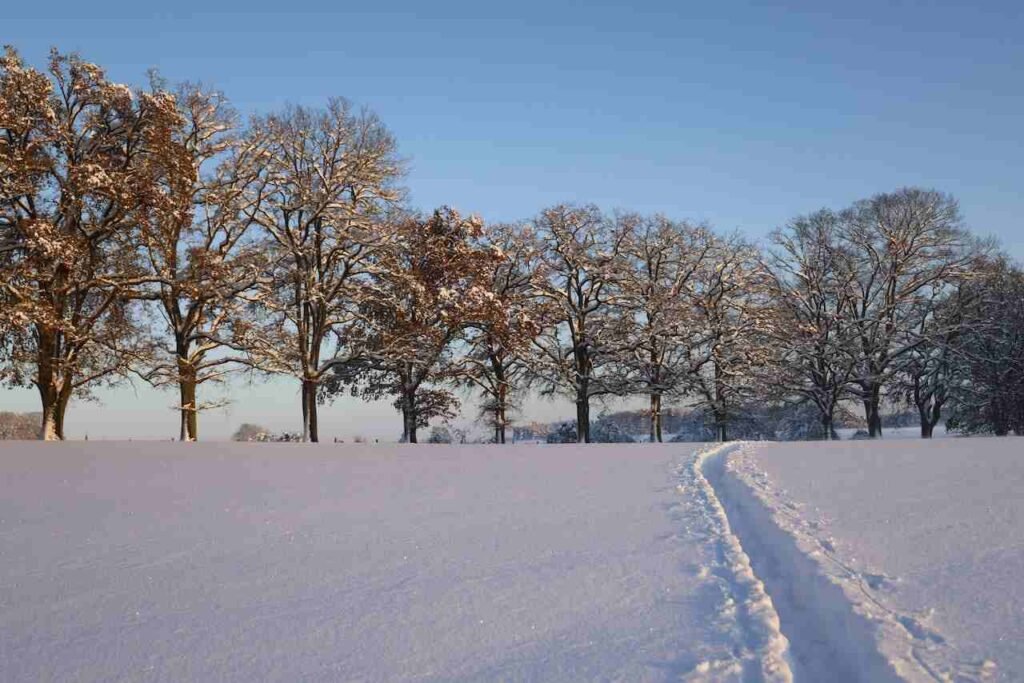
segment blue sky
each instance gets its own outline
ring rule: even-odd
[[[153,66],[169,80],[198,80],[224,90],[242,113],[267,111],[289,101],[313,105],[339,94],[376,111],[395,134],[409,163],[412,202],[423,209],[446,203],[495,221],[526,218],[555,201],[580,201],[707,221],[724,230],[739,229],[756,238],[795,215],[906,185],[934,187],[956,195],[969,225],[981,233],[998,235],[1016,257],[1024,257],[1024,135],[1024,4],[1005,2],[714,3],[638,2],[630,6],[599,2],[435,3],[394,2],[182,3],[160,10],[139,2],[18,3],[6,10],[0,40],[14,44],[30,62],[41,65],[51,44],[99,63],[117,80],[140,84]],[[107,409],[73,405],[68,424],[72,435],[88,424],[119,436],[173,431],[172,396],[141,389],[107,395]],[[283,428],[293,425],[291,394],[263,386],[222,419],[210,415],[208,432],[220,435],[250,415]],[[328,421],[357,410],[366,433],[389,437],[396,431],[391,407],[344,403],[328,411]],[[0,408],[33,409],[34,395],[0,391]],[[133,423],[111,417],[124,408],[141,411]]]

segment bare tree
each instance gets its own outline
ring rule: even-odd
[[[705,341],[693,310],[697,276],[714,252],[715,239],[708,229],[670,220],[660,216],[649,218],[627,214],[618,217],[619,230],[625,237],[621,251],[621,261],[616,270],[619,289],[618,308],[625,317],[623,338],[618,352],[631,392],[648,396],[650,404],[650,440],[659,442],[663,440],[662,419],[664,397],[679,398],[686,393],[689,378],[703,363],[693,363]]]
[[[957,361],[953,368],[953,381],[949,383],[950,391],[948,428],[965,433],[992,433],[1001,437],[1012,432],[1024,436],[1024,271],[1003,255],[996,255],[978,268],[974,276],[963,286],[968,292],[963,312],[964,320],[960,333],[953,346]]]
[[[0,308],[1,328],[24,330],[5,349],[5,379],[16,384],[32,384],[39,390],[42,408],[41,439],[63,439],[66,409],[73,395],[86,396],[95,385],[125,376],[132,360],[137,357],[143,335],[132,300],[134,289],[146,279],[136,251],[138,227],[164,199],[160,184],[167,168],[183,162],[184,151],[172,135],[181,121],[172,95],[163,91],[133,93],[128,87],[108,81],[100,67],[75,57],[52,52],[48,76],[27,66],[10,47],[0,61]]]
[[[968,318],[968,311],[976,305],[975,299],[980,291],[967,285],[969,280],[965,279],[949,291],[932,290],[931,295],[923,299],[920,305],[928,310],[922,312],[917,329],[912,330],[913,346],[899,362],[898,370],[893,377],[895,399],[919,412],[921,438],[932,438],[935,429],[942,417],[944,408],[952,397],[962,366],[966,362],[959,341],[968,328],[976,323]]]
[[[614,314],[615,272],[625,235],[614,231],[614,226],[593,206],[579,207],[560,205],[543,211],[533,223],[542,245],[542,278],[535,291],[543,332],[537,337],[531,364],[543,395],[561,394],[571,398],[576,404],[577,439],[582,442],[590,443],[590,403],[593,398],[622,392],[621,379],[613,370],[616,358],[614,346],[620,337],[622,320]]]
[[[844,245],[841,276],[850,282],[851,322],[856,331],[858,354],[856,385],[858,398],[863,403],[870,436],[877,437],[882,433],[880,410],[884,389],[899,368],[899,362],[922,341],[916,333],[929,310],[920,303],[931,291],[945,288],[969,269],[975,258],[971,241],[962,226],[958,205],[952,197],[932,190],[905,188],[889,194],[881,194],[858,203],[844,214],[842,240]]]
[[[461,376],[466,384],[478,390],[482,398],[481,411],[493,426],[495,443],[505,444],[510,413],[517,407],[517,399],[526,387],[529,379],[529,350],[540,329],[532,314],[534,289],[537,283],[537,263],[539,256],[539,247],[530,229],[501,223],[486,230],[487,242],[499,257],[491,270],[489,288],[496,304],[491,310],[492,314],[467,329],[466,340],[467,349],[460,362],[464,367]]]
[[[849,320],[853,305],[850,270],[840,267],[839,261],[844,258],[841,242],[841,217],[830,210],[822,210],[808,216],[798,218],[770,237],[774,248],[768,255],[768,269],[772,276],[772,297],[777,317],[771,335],[775,352],[772,361],[772,383],[784,401],[792,397],[814,404],[820,417],[822,439],[835,439],[834,419],[843,401],[850,398],[858,361],[856,329]]]
[[[153,364],[142,376],[156,386],[177,385],[179,396],[180,440],[195,441],[198,436],[198,412],[221,404],[199,402],[196,389],[204,384],[220,381],[244,359],[226,352],[233,335],[233,324],[241,315],[242,295],[258,283],[264,265],[263,251],[247,237],[250,223],[245,214],[252,209],[246,189],[260,171],[255,147],[237,144],[235,115],[220,93],[203,91],[198,85],[184,85],[176,95],[183,122],[176,136],[188,155],[187,167],[169,169],[163,183],[166,199],[161,206],[166,210],[154,210],[143,228],[142,243],[145,261],[151,276],[151,284],[141,296],[157,302],[165,341],[158,344]]]
[[[761,264],[758,250],[736,236],[716,239],[708,258],[703,261],[695,274],[693,293],[693,313],[702,343],[692,347],[690,364],[694,371],[689,376],[689,391],[697,397],[697,406],[707,409],[713,418],[716,436],[719,441],[727,441],[729,424],[736,419],[739,408],[755,397],[759,388],[758,375],[767,364],[770,351],[767,334],[772,323],[770,312],[769,276]]]
[[[373,113],[355,112],[347,101],[333,98],[323,111],[291,106],[283,112],[256,119],[242,144],[259,151],[260,174],[247,188],[248,218],[266,235],[263,247],[272,264],[268,278],[262,282],[255,299],[253,325],[238,331],[239,344],[245,347],[252,365],[266,372],[298,378],[302,387],[303,440],[318,441],[318,395],[322,381],[332,368],[351,360],[349,330],[358,323],[360,305],[373,293],[370,284],[377,256],[393,242],[385,216],[402,194],[395,185],[402,171],[391,135]]]

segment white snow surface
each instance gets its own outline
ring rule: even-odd
[[[791,680],[786,649],[770,600],[752,571],[689,445],[479,447],[117,443],[92,442],[59,444],[5,443],[0,453],[0,681],[453,681],[498,680],[646,681]]]
[[[406,446],[134,443],[0,444],[0,681],[734,681],[771,683],[1024,680],[1024,439],[905,440],[796,444],[540,446]]]
[[[758,536],[771,541],[769,550],[763,553],[747,529],[738,534],[778,609],[784,633],[808,634],[799,612],[843,612],[830,623],[818,624],[826,642],[840,630],[851,647],[873,639],[876,650],[903,680],[1024,681],[1024,438],[954,438],[937,440],[742,445],[726,456],[718,492],[734,517],[751,519]],[[799,674],[805,654],[800,651],[808,639],[793,637],[794,670]],[[772,578],[774,560],[785,571],[784,587]],[[855,659],[862,673],[868,665],[862,652]],[[816,597],[812,611],[800,598]]]

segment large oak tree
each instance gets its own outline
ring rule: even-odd
[[[465,217],[445,206],[428,217],[412,215],[397,222],[397,240],[381,254],[371,294],[361,304],[362,343],[355,359],[338,366],[333,391],[348,383],[356,394],[373,400],[393,396],[395,407],[402,413],[402,441],[416,444],[419,431],[434,417],[451,418],[460,403],[446,386],[462,379],[465,368],[456,356],[455,342],[463,340],[467,330],[483,328],[500,313],[501,301],[490,287],[495,266],[503,260],[502,253],[481,243],[483,223],[476,217]]]
[[[152,210],[142,230],[142,253],[151,281],[141,296],[156,302],[158,319],[152,362],[142,376],[156,386],[176,386],[179,395],[180,439],[189,442],[198,439],[198,413],[219,403],[199,401],[198,387],[221,381],[245,359],[228,350],[234,343],[234,328],[242,319],[246,295],[262,279],[266,258],[250,227],[253,198],[245,191],[260,171],[261,158],[255,147],[238,141],[236,116],[221,94],[192,85],[180,86],[176,97],[182,120],[175,137],[186,153],[185,166],[168,168],[162,183],[166,200]]]
[[[52,52],[48,74],[27,67],[9,47],[0,62],[0,327],[15,331],[3,344],[5,381],[37,387],[42,409],[41,439],[63,439],[66,408],[74,395],[84,396],[99,383],[122,377],[137,358],[142,334],[132,297],[146,279],[137,248],[139,228],[166,198],[160,186],[167,169],[188,164],[175,132],[181,123],[174,96],[166,92],[137,92],[107,79],[102,69],[77,57]]]
[[[250,327],[238,330],[239,344],[246,349],[252,365],[266,372],[297,378],[300,382],[304,440],[318,441],[318,400],[321,384],[332,368],[352,360],[350,331],[359,321],[359,310],[368,297],[374,295],[370,286],[380,259],[395,238],[386,217],[402,193],[396,185],[402,170],[393,137],[374,114],[356,110],[344,99],[332,99],[323,110],[292,106],[282,112],[255,119],[242,144],[253,148],[259,159],[260,173],[248,186],[248,217],[264,235],[262,247],[272,264],[257,293]]]

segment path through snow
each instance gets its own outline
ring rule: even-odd
[[[962,452],[929,451],[900,460],[914,445],[742,445],[703,449],[694,445],[457,447],[122,443],[90,443],[0,445],[0,680],[268,681],[635,681],[850,682],[1012,679],[1021,672],[1021,593],[1016,586],[1024,560],[1024,506],[1018,493],[1024,476],[1019,456],[980,458],[968,468]],[[998,668],[983,653],[997,635],[966,604],[981,599],[1010,641],[994,647]]]
[[[744,444],[722,464],[720,493],[737,510],[730,516],[749,520],[751,529],[739,534],[778,607],[784,632],[790,635],[788,602],[806,603],[817,594],[816,605],[829,605],[831,599],[806,589],[816,586],[847,604],[856,617],[846,625],[850,643],[872,644],[904,679],[930,681],[1024,680],[1024,510],[1024,438],[976,438],[907,441],[765,444]],[[773,588],[772,567],[759,567],[758,539],[768,542],[787,577],[785,585],[798,589],[793,597]],[[803,641],[791,636],[795,654]]]

